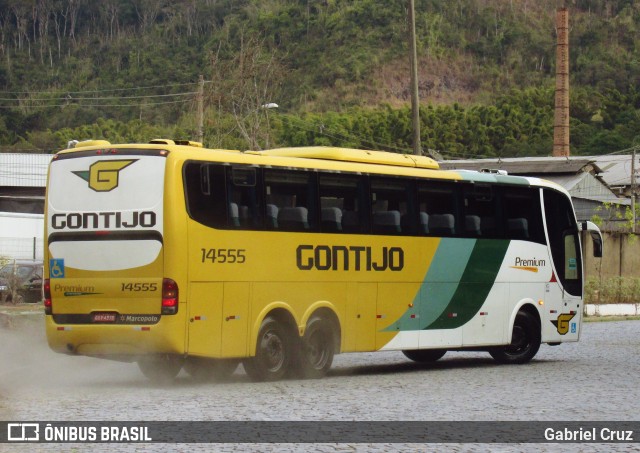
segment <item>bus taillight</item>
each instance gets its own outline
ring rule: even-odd
[[[161,313],[164,315],[169,315],[176,314],[178,310],[178,305],[179,295],[178,286],[176,282],[168,278],[163,278],[162,295],[162,308]]]
[[[51,315],[52,313],[52,303],[50,285],[50,279],[45,279],[44,282],[43,286],[44,300],[44,304],[45,314],[47,315]]]

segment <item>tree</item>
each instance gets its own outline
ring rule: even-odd
[[[240,34],[240,50],[230,58],[224,59],[220,48],[211,58],[212,74],[212,81],[207,98],[208,102],[216,108],[218,116],[228,112],[232,112],[238,133],[245,139],[248,149],[258,150],[271,145],[269,111],[280,97],[282,83],[286,70],[275,52],[266,48],[264,41],[253,38],[245,39],[243,34]]]

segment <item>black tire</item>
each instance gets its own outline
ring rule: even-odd
[[[247,359],[243,361],[244,368],[248,375],[255,381],[273,381],[281,379],[289,372],[292,360],[294,349],[294,340],[288,333],[284,326],[274,318],[268,317],[263,321],[258,335],[255,356]]]
[[[223,381],[228,379],[235,371],[239,364],[239,360],[235,359],[211,359],[196,357],[190,357],[185,360],[184,368],[187,373],[196,380],[201,381],[207,381],[211,380],[218,381]]]
[[[308,323],[301,344],[300,357],[299,364],[302,377],[307,378],[316,379],[325,376],[328,371],[331,367],[335,352],[335,335],[332,323],[327,319],[320,317],[312,317]]]
[[[498,347],[490,349],[489,352],[494,359],[499,363],[504,364],[523,364],[529,362],[537,353],[541,344],[541,327],[537,319],[532,314],[522,311],[517,314],[514,324],[511,344],[506,346]]]
[[[177,376],[183,366],[184,360],[181,356],[165,354],[141,358],[137,362],[139,368],[145,377],[156,383],[169,383]]]
[[[446,349],[424,349],[422,350],[402,350],[403,354],[408,358],[413,361],[421,363],[428,363],[437,361],[445,355],[447,351]]]

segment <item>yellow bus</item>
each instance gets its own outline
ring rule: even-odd
[[[594,254],[602,253],[602,237],[594,223],[577,223],[569,194],[557,184],[538,179],[511,176],[496,172],[444,171],[430,158],[373,151],[323,147],[308,147],[244,152],[203,148],[199,143],[156,139],[147,144],[111,144],[106,141],[84,141],[55,155],[50,166],[46,197],[45,304],[47,339],[56,352],[135,362],[150,379],[173,379],[182,368],[196,378],[229,376],[241,363],[254,380],[276,380],[288,376],[321,377],[330,369],[335,353],[363,351],[398,350],[416,362],[438,361],[447,351],[486,350],[500,363],[528,363],[543,343],[554,345],[579,339],[583,307],[583,279],[580,231],[588,230],[594,240]]]

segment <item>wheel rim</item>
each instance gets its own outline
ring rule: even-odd
[[[283,366],[285,359],[284,345],[281,337],[275,331],[266,331],[262,338],[261,347],[265,363],[270,371],[277,371]]]
[[[510,346],[506,349],[506,353],[511,355],[515,355],[520,354],[528,349],[530,345],[528,334],[525,328],[520,325],[516,325],[513,330],[512,339]]]
[[[329,352],[326,346],[325,336],[323,335],[321,331],[314,331],[307,340],[307,353],[310,363],[314,368],[319,369],[323,368],[328,360]]]

